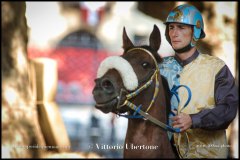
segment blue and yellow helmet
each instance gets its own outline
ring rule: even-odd
[[[166,20],[165,24],[167,25],[174,22],[176,23],[180,23],[190,25],[194,26],[193,27],[193,39],[191,43],[192,46],[195,46],[196,42],[197,41],[205,37],[204,29],[204,25],[203,20],[201,14],[199,10],[193,6],[188,4],[183,4],[173,9],[169,14]],[[171,45],[171,43],[170,38],[168,32],[168,28],[167,26],[165,33],[166,38]]]

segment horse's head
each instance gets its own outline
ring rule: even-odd
[[[124,27],[123,34],[123,47],[124,51],[123,55],[119,56],[112,56],[107,58],[100,64],[95,82],[96,83],[93,92],[94,98],[96,102],[96,107],[105,113],[112,112],[117,113],[121,113],[125,112],[130,109],[124,105],[126,99],[126,95],[137,90],[145,84],[158,72],[158,68],[157,63],[161,62],[161,59],[157,52],[160,46],[161,40],[160,32],[157,26],[155,24],[149,39],[149,46],[134,46],[127,34]]]

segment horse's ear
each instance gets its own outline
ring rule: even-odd
[[[126,32],[125,27],[123,29],[123,44],[122,48],[125,50],[131,47],[134,47],[133,43],[131,41],[128,36]]]
[[[160,47],[161,41],[161,36],[159,28],[158,28],[155,24],[152,32],[150,36],[149,43],[150,43],[150,47],[157,52]]]

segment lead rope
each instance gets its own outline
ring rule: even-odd
[[[182,133],[184,134],[187,140],[187,146],[188,146],[185,153],[184,154],[184,155],[181,154],[180,149],[181,137],[182,137],[181,133],[177,133],[178,137],[178,141],[176,147],[178,154],[181,159],[186,158],[189,151],[189,138],[187,132]]]
[[[186,158],[188,153],[190,149],[189,142],[189,138],[187,133],[186,131],[183,133],[176,133],[177,135],[177,144],[175,144],[178,154],[180,158]],[[187,101],[183,107],[180,111],[180,112],[187,106],[191,99],[191,92],[190,88],[185,85],[178,85],[180,86],[175,86],[171,89],[171,93],[176,96],[178,102],[179,104],[180,100],[176,91],[181,87],[185,87],[187,89],[188,93],[189,97],[188,95],[188,99]],[[187,146],[186,152],[185,152],[183,156],[180,151],[181,142],[182,134],[184,134],[187,142],[186,146]],[[178,116],[178,112],[177,110],[177,114]]]
[[[177,144],[175,144],[176,146],[177,151],[179,156],[181,159],[186,158],[189,151],[189,147],[190,149],[189,144],[189,138],[187,132],[185,131],[184,133],[180,133],[180,132],[175,134],[177,134]],[[182,155],[180,151],[181,142],[182,134],[184,134],[185,137],[187,142],[186,146],[186,150],[184,154]],[[178,112],[177,110],[177,114],[178,116]],[[181,111],[183,109],[182,107]]]

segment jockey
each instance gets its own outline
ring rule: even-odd
[[[184,107],[189,95],[186,89],[182,88],[178,88],[177,96],[172,96],[171,101],[171,109],[173,113],[170,116],[170,124],[175,128],[180,128],[182,132],[173,134],[174,143],[179,146],[179,153],[186,156],[182,158],[227,158],[229,146],[228,147],[226,136],[226,130],[235,117],[237,112],[238,104],[238,94],[234,78],[226,64],[220,59],[206,54],[202,54],[196,47],[197,41],[205,37],[204,26],[203,20],[200,12],[193,6],[186,4],[177,7],[170,12],[165,22],[166,26],[165,37],[175,51],[175,56],[165,57],[163,62],[159,64],[160,72],[168,81],[170,89],[180,85],[184,85],[191,89],[191,99],[187,106]],[[185,139],[183,135],[186,132],[188,136],[188,154],[185,154],[186,150]]]

